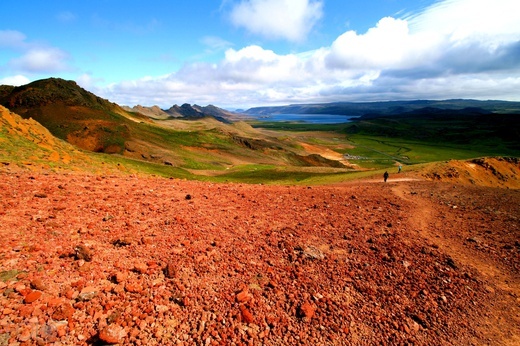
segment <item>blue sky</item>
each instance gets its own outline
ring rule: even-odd
[[[169,107],[174,104],[195,103],[202,105],[212,104],[228,108],[315,102],[466,98],[520,100],[520,2],[516,0],[205,0],[180,1],[158,0],[62,0],[40,1],[21,0],[0,2],[0,84],[21,85],[40,78],[57,77],[73,80],[86,89],[119,104]]]

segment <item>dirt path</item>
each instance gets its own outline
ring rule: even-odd
[[[394,194],[414,206],[413,211],[409,218],[409,222],[415,230],[416,234],[411,234],[412,238],[421,237],[451,257],[455,262],[476,270],[486,284],[486,289],[494,298],[490,305],[490,311],[481,325],[481,332],[490,339],[497,341],[502,345],[520,345],[520,334],[519,329],[507,328],[507,326],[520,326],[520,311],[518,307],[520,300],[520,283],[517,277],[512,276],[507,269],[489,258],[483,257],[478,253],[465,245],[463,239],[437,231],[443,228],[443,218],[439,217],[442,212],[428,200],[417,195],[409,184],[393,184],[391,188]]]

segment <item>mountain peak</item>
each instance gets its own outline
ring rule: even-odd
[[[5,91],[0,94],[0,103],[9,108],[31,107],[40,106],[52,103],[59,103],[70,106],[85,106],[97,109],[110,109],[116,105],[93,94],[82,88],[74,81],[57,78],[48,78],[31,82],[31,83],[10,89],[10,93]]]

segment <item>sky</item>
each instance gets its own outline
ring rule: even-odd
[[[21,85],[43,78],[57,77],[75,81],[85,89],[118,104],[169,107],[175,104],[214,105],[229,109],[259,106],[346,101],[360,102],[397,100],[470,98],[520,101],[520,0],[197,0],[183,1],[161,0],[19,0],[0,2],[0,84]]]

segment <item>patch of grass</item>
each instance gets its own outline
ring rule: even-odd
[[[344,124],[319,124],[305,123],[283,122],[267,122],[251,121],[247,122],[254,128],[261,128],[273,130],[286,131],[288,130],[293,131],[301,131],[303,132],[308,131],[314,131],[335,132],[344,127]]]
[[[0,272],[0,281],[5,282],[6,282],[13,279],[22,272],[15,269],[13,270],[9,270]]]

